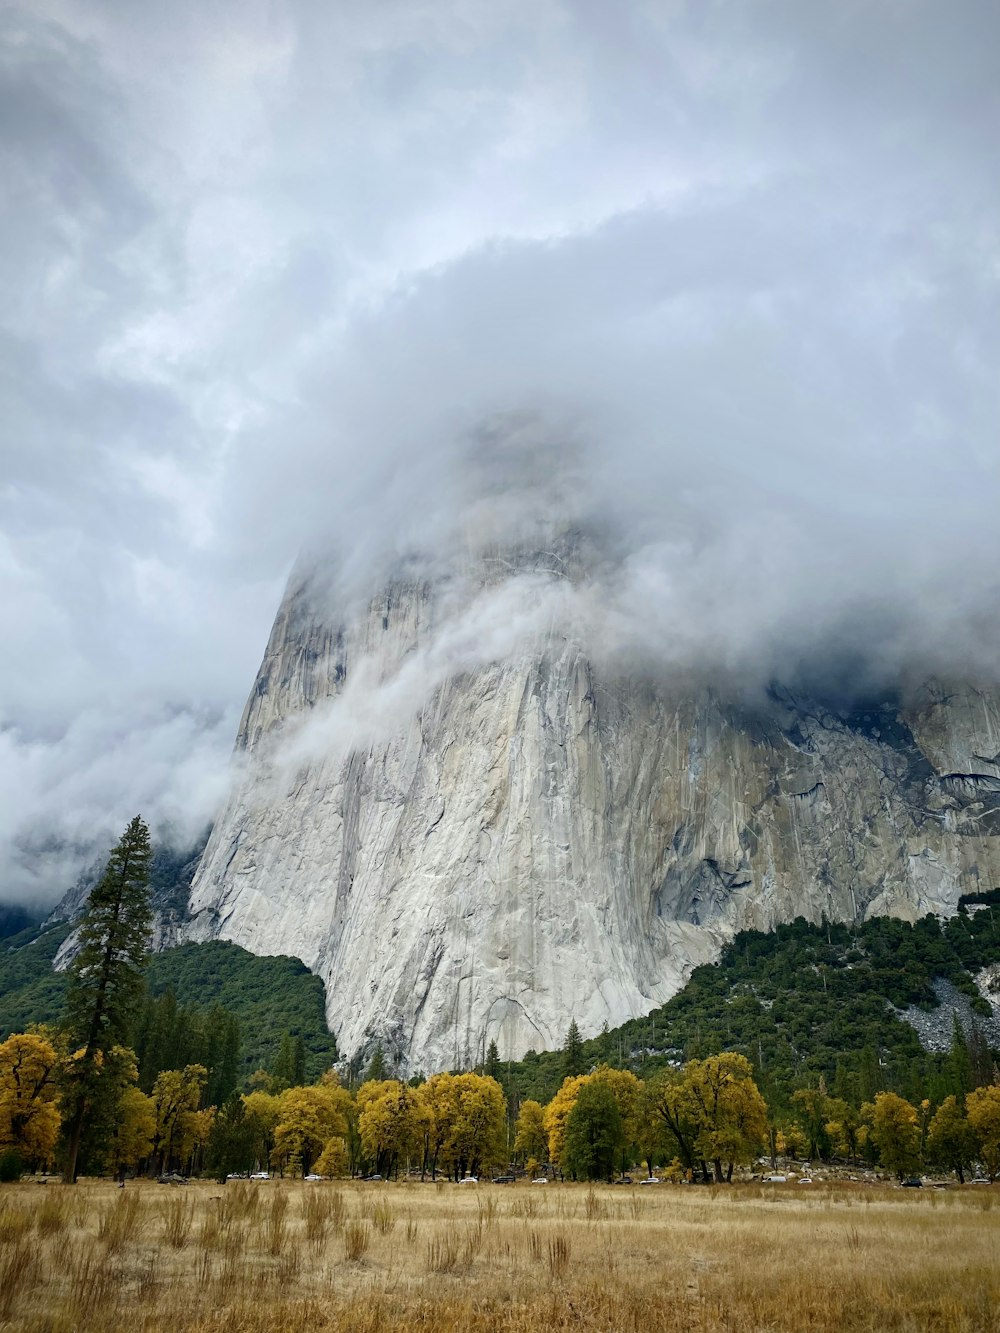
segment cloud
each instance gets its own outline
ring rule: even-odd
[[[0,837],[0,896],[55,896],[69,870],[33,875],[23,852],[50,837],[68,850],[144,805],[153,818],[176,811],[179,791],[200,792],[182,818],[210,817],[234,726],[288,571],[302,547],[334,553],[344,609],[401,564],[446,562],[468,531],[535,531],[557,517],[600,529],[608,551],[594,595],[574,611],[633,660],[757,680],[844,663],[837,671],[880,682],[914,671],[995,673],[998,468],[999,95],[993,67],[1000,15],[990,0],[815,7],[786,0],[604,4],[473,0],[203,5],[176,0],[159,9],[85,0],[41,0],[6,7],[0,53],[2,443],[0,581],[8,635],[0,666],[0,782],[9,796]],[[426,685],[452,662],[446,642],[423,663]]]

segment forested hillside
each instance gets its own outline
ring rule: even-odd
[[[575,1061],[581,1068],[568,1071],[566,1052],[528,1053],[524,1060],[505,1067],[505,1080],[523,1096],[547,1101],[565,1074],[603,1062],[646,1075],[665,1065],[732,1049],[748,1056],[770,1105],[786,1105],[795,1088],[814,1083],[820,1075],[839,1094],[859,1104],[884,1088],[918,1100],[951,1090],[953,1060],[992,1064],[983,1033],[967,1031],[955,1052],[934,1055],[923,1050],[914,1027],[897,1013],[912,1004],[931,1011],[939,1004],[933,982],[944,978],[968,998],[972,1013],[985,1021],[991,1013],[971,974],[1000,960],[1000,894],[990,892],[965,901],[957,915],[946,922],[930,915],[913,924],[885,917],[858,924],[809,924],[801,918],[770,933],[742,932],[724,950],[717,964],[696,969],[686,987],[670,1002],[646,1016],[582,1043]]]
[[[307,1078],[315,1078],[336,1059],[336,1043],[326,1027],[323,983],[298,960],[288,957],[257,957],[234,945],[219,941],[185,945],[151,956],[146,969],[147,996],[135,1019],[134,1040],[138,1053],[159,1042],[164,1068],[199,1057],[198,1042],[209,1041],[209,1029],[219,1028],[219,1008],[233,1017],[239,1028],[238,1070],[241,1079],[257,1068],[272,1068],[280,1056],[283,1037],[301,1038]],[[73,926],[63,923],[27,930],[0,943],[0,1040],[35,1023],[57,1024],[63,1014],[65,976],[52,970],[53,959]]]

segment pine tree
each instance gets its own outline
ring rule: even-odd
[[[382,1082],[386,1077],[385,1058],[382,1043],[378,1041],[374,1049],[370,1063],[364,1077],[364,1081],[371,1081]]]
[[[142,994],[144,965],[152,919],[149,890],[151,851],[147,826],[138,815],[130,823],[110,856],[106,869],[89,896],[79,930],[80,948],[69,969],[65,1025],[73,1054],[66,1105],[71,1108],[67,1124],[67,1150],[63,1181],[75,1183],[81,1139],[89,1105],[97,1093],[106,1056],[124,1041]]]
[[[294,1042],[290,1033],[285,1032],[282,1037],[278,1054],[270,1070],[273,1081],[273,1088],[274,1092],[280,1092],[292,1086],[295,1081],[295,1069]]]
[[[565,1040],[563,1050],[563,1071],[564,1077],[572,1077],[585,1073],[582,1038],[574,1018],[570,1024]]]
[[[483,1072],[485,1076],[493,1078],[499,1082],[501,1079],[502,1068],[497,1045],[495,1040],[491,1040],[487,1052],[485,1063],[483,1067]]]

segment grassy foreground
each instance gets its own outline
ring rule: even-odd
[[[82,1182],[76,1188],[25,1182],[0,1188],[0,1327],[49,1333],[116,1329],[280,1333],[312,1329],[366,1333],[407,1328],[439,1333],[491,1330],[711,1331],[790,1330],[1000,1330],[1000,1191],[981,1186],[943,1191],[840,1185],[734,1186],[729,1188],[540,1186],[480,1187],[448,1185],[274,1182],[174,1187],[139,1181],[120,1191],[108,1182]]]

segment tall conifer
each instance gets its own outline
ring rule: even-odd
[[[63,1180],[75,1182],[82,1133],[90,1104],[100,1092],[100,1079],[106,1056],[125,1038],[142,993],[143,973],[152,919],[149,889],[151,852],[148,828],[138,815],[130,823],[110,856],[106,869],[89,897],[79,929],[79,949],[70,966],[65,1025],[74,1055],[68,1090],[67,1150]]]

